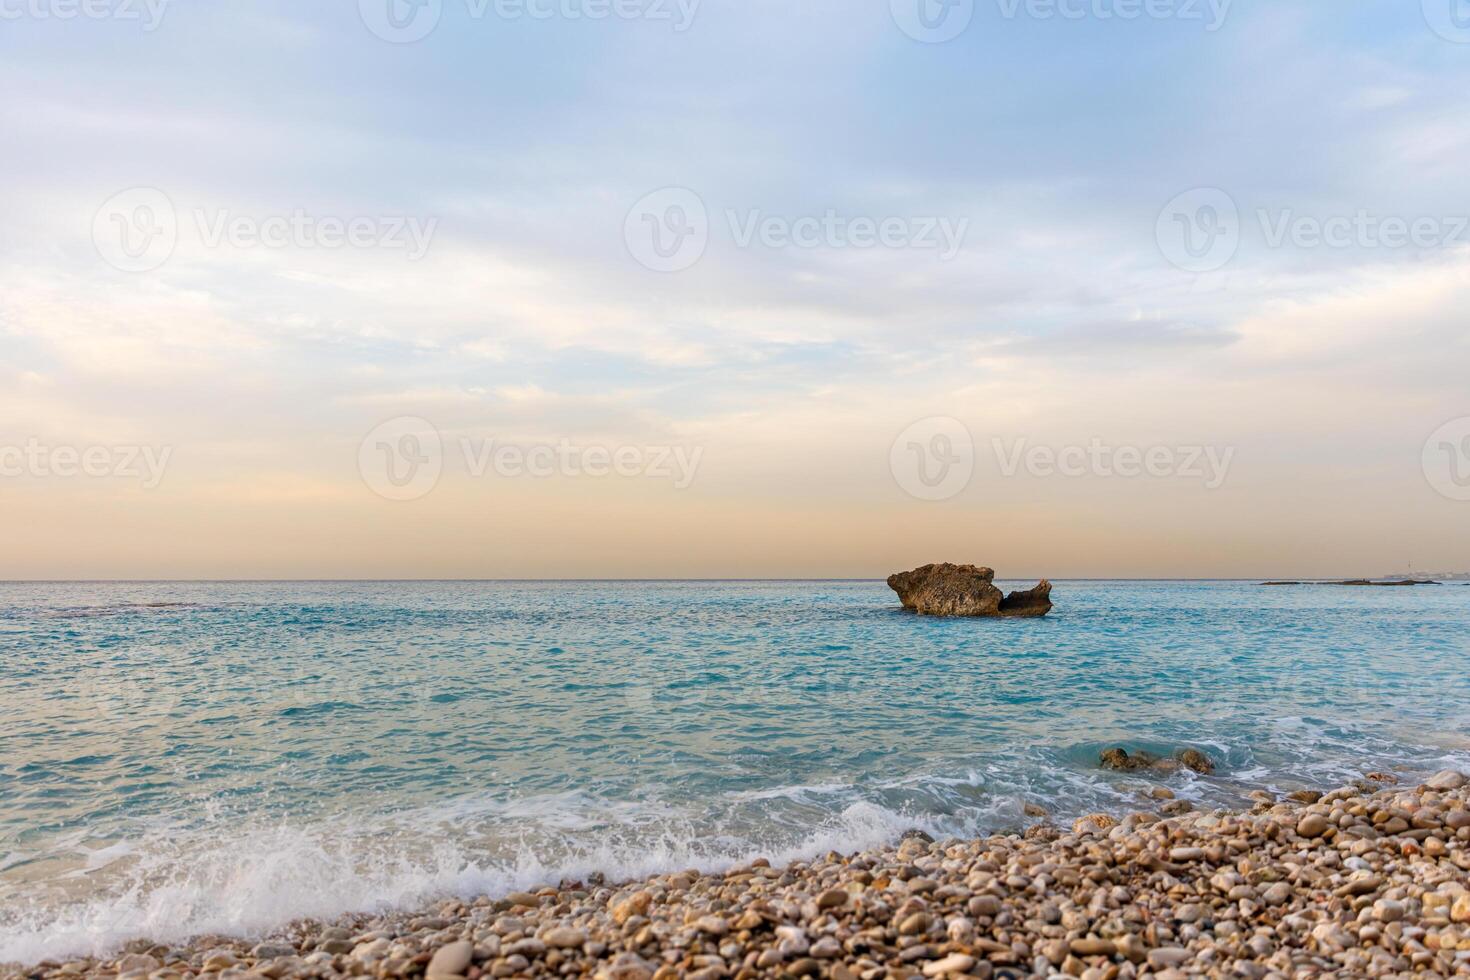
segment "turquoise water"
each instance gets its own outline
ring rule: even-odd
[[[1149,780],[1095,769],[1102,746],[1202,747],[1220,763],[1215,776],[1173,775],[1161,781],[1196,802],[1235,804],[1246,789],[1331,784],[1373,769],[1431,770],[1470,762],[1470,589],[1265,588],[1249,583],[1058,582],[1055,613],[1043,621],[942,621],[903,614],[882,582],[734,582],[720,583],[0,584],[0,962],[107,949],[136,934],[173,941],[198,932],[264,933],[294,918],[414,903],[447,893],[500,892],[600,871],[616,876],[875,845],[916,826],[940,837],[1025,826],[1021,803],[1035,799],[1062,816],[1134,806]]]

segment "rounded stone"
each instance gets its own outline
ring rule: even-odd
[[[924,965],[922,971],[925,976],[932,977],[943,976],[949,974],[963,974],[969,972],[976,962],[974,957],[966,954],[955,952],[943,958]]]
[[[899,924],[898,929],[899,934],[905,936],[919,935],[928,930],[931,920],[927,913],[917,912],[908,916]]]
[[[1326,817],[1318,813],[1308,813],[1299,820],[1296,829],[1298,834],[1305,838],[1315,838],[1323,836],[1329,825]]]
[[[425,973],[430,976],[449,976],[462,975],[473,962],[474,944],[468,941],[458,941],[447,944],[436,951],[430,960]]]
[[[1405,915],[1405,906],[1400,902],[1388,899],[1380,899],[1373,904],[1373,916],[1380,921],[1387,923],[1400,921]]]
[[[568,949],[580,947],[587,941],[587,933],[581,929],[570,927],[554,927],[543,934],[542,939],[549,947],[561,949]]]
[[[1426,781],[1425,785],[1430,789],[1447,791],[1459,789],[1465,786],[1467,782],[1467,776],[1457,771],[1446,769],[1437,773]]]
[[[842,907],[848,903],[850,896],[845,890],[834,888],[824,892],[816,899],[817,908],[824,910]]]

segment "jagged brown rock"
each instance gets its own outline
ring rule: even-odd
[[[1149,768],[1157,762],[1157,758],[1146,752],[1139,752],[1131,755],[1125,749],[1118,747],[1103,749],[1100,755],[1100,768],[1118,771],[1132,771]]]
[[[1183,750],[1176,754],[1177,760],[1187,768],[1202,774],[1212,774],[1214,770],[1214,763],[1209,757],[1199,750],[1190,748]]]
[[[1000,604],[999,611],[1000,616],[1021,617],[1037,617],[1044,616],[1053,608],[1049,597],[1052,587],[1048,580],[1042,580],[1038,585],[1029,590],[1019,590],[1011,592]]]
[[[994,569],[982,566],[942,563],[925,565],[907,572],[896,573],[888,577],[887,584],[897,593],[904,608],[922,615],[958,617],[1043,617],[1052,607],[1049,597],[1052,585],[1044,580],[1031,590],[1014,592],[1006,597],[993,583]]]

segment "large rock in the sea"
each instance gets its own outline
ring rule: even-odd
[[[887,583],[898,595],[904,608],[922,615],[976,617],[1013,616],[1044,616],[1051,608],[1049,582],[1044,581],[1031,590],[1014,592],[1006,597],[993,583],[994,571],[987,567],[944,563],[928,565],[889,576]]]
[[[986,567],[944,563],[925,565],[910,571],[896,573],[888,577],[887,584],[897,593],[904,608],[923,615],[950,616],[997,616],[1004,594],[993,584],[994,570]]]

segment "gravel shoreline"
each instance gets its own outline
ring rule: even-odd
[[[1066,976],[1095,980],[1123,977],[1470,976],[1470,786],[1465,775],[1447,770],[1412,788],[1365,782],[1324,794],[1299,792],[1279,801],[1260,791],[1251,811],[1141,813],[1084,817],[1067,830],[1039,824],[1024,834],[939,842],[912,835],[891,847],[773,868],[762,860],[719,874],[680,872],[616,886],[595,880],[474,901],[445,900],[418,912],[299,923],[266,943],[205,936],[181,947],[136,941],[114,957],[43,963],[33,967],[0,966],[2,977],[112,976],[128,980],[180,980],[191,977],[458,977],[593,976],[602,980],[712,980],[786,976],[852,979]]]

